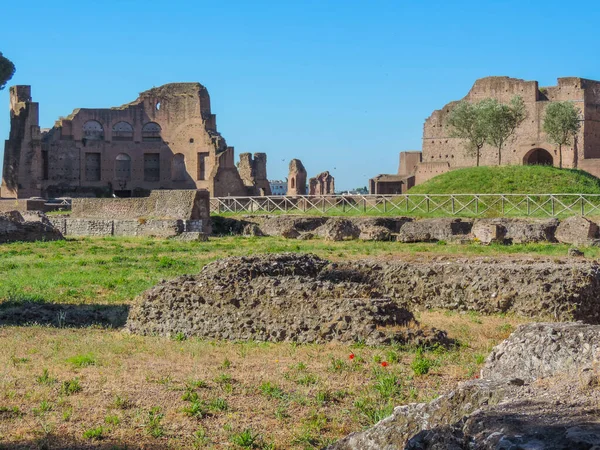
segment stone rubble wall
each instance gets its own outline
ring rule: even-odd
[[[169,219],[202,220],[208,221],[210,215],[208,191],[196,190],[157,190],[151,192],[149,197],[131,198],[73,198],[71,218],[98,219],[116,219],[120,220],[137,219]]]
[[[44,214],[34,214],[16,211],[12,211],[5,213],[0,213],[0,243],[17,242],[46,241],[60,240],[64,239],[63,234],[49,222],[45,218]]]
[[[401,336],[382,331],[401,317],[408,318],[411,311],[435,308],[486,313],[514,313],[522,316],[563,320],[581,319],[591,323],[600,323],[600,303],[596,300],[600,288],[600,265],[585,260],[569,261],[493,258],[449,258],[397,261],[360,260],[334,263],[312,255],[291,253],[227,258],[208,265],[196,276],[185,276],[164,282],[145,292],[135,300],[127,325],[130,331],[142,334],[174,335],[181,332],[188,336],[228,339],[287,340],[298,342],[325,342],[331,340],[346,342],[362,337],[369,343],[383,343],[432,339],[432,333],[415,334],[405,330]],[[444,338],[433,332],[434,337],[439,340]]]
[[[332,241],[357,239],[366,240],[394,240],[407,243],[416,242],[434,242],[441,241],[465,243],[478,242],[484,244],[496,243],[511,244],[520,244],[545,242],[578,245],[600,245],[600,231],[598,225],[587,218],[575,216],[560,220],[553,218],[544,219],[530,218],[504,218],[480,219],[446,218],[418,219],[407,217],[340,217],[285,215],[247,215],[240,218],[212,217],[213,233],[217,235],[228,235],[232,234],[266,236],[279,236],[296,239],[309,239],[319,236]]]
[[[424,329],[417,326],[411,313],[390,299],[384,297],[365,280],[361,274],[329,267],[329,262],[313,255],[285,253],[287,254],[227,258],[208,265],[197,276],[184,276],[160,284],[144,293],[135,300],[126,325],[131,332],[150,335],[173,335],[181,333],[187,336],[237,340],[286,341],[305,343],[322,343],[331,341],[352,342],[362,338],[369,345],[412,342],[421,344],[448,343],[445,333],[434,329]]]
[[[82,219],[67,217],[52,217],[48,219],[64,236],[141,236],[174,237],[186,232],[204,232],[205,222],[201,220],[177,220],[173,219],[163,220],[146,220],[142,219],[132,220],[122,220]]]

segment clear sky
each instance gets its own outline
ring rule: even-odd
[[[399,151],[421,148],[422,123],[433,110],[464,96],[477,78],[495,74],[540,81],[540,86],[555,84],[556,78],[569,75],[600,80],[600,29],[600,2],[585,0],[573,3],[561,1],[335,1],[331,0],[211,1],[87,1],[7,0],[0,7],[0,51],[15,63],[17,71],[10,84],[31,84],[34,101],[40,102],[40,126],[47,127],[77,107],[112,107],[134,100],[139,92],[168,82],[199,81],[208,88],[219,131],[237,152],[267,152],[269,179],[283,179],[290,159],[300,157],[311,176],[328,169],[336,178],[336,187],[345,189],[366,185],[369,178],[379,173],[396,173]],[[8,89],[0,91],[0,139],[7,139],[9,126]]]

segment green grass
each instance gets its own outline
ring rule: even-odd
[[[281,252],[310,252],[327,259],[335,260],[352,258],[391,257],[421,253],[456,255],[487,255],[520,254],[556,256],[567,256],[568,245],[552,244],[495,245],[483,246],[476,244],[462,245],[456,244],[438,245],[430,243],[405,244],[397,242],[371,242],[357,241],[329,242],[321,240],[302,241],[273,237],[232,237],[212,238],[207,242],[184,242],[147,238],[95,238],[71,239],[64,241],[2,244],[0,254],[0,307],[33,301],[69,304],[108,304],[129,303],[139,294],[158,283],[162,279],[171,279],[184,274],[197,274],[204,265],[222,257]],[[584,248],[585,256],[593,258],[600,257],[600,247]],[[170,264],[163,263],[168,258]]]
[[[454,170],[435,177],[426,182],[416,186],[409,190],[408,194],[548,194],[553,193],[600,194],[600,179],[584,171],[573,169],[561,169],[550,166],[481,166]]]

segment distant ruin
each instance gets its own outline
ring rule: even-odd
[[[142,92],[135,101],[118,107],[98,109],[75,109],[69,116],[59,119],[51,129],[44,130],[39,127],[39,104],[32,101],[30,86],[11,86],[10,91],[11,122],[9,139],[5,143],[4,164],[0,196],[5,198],[106,196],[113,194],[122,197],[147,195],[151,189],[207,189],[212,196],[241,196],[266,194],[270,192],[266,172],[266,155],[257,152],[253,158],[248,154],[242,155],[239,172],[234,161],[234,151],[217,130],[215,115],[211,113],[210,99],[207,89],[199,83],[171,83]]]
[[[309,195],[315,195],[319,196],[324,195],[333,195],[335,192],[335,186],[334,177],[329,174],[328,170],[317,175],[316,177],[310,178],[309,183]]]
[[[600,177],[600,82],[575,77],[559,78],[556,86],[539,87],[538,82],[505,77],[486,77],[476,81],[468,94],[464,97],[464,101],[477,101],[487,98],[494,98],[506,104],[516,95],[522,98],[526,106],[527,118],[517,129],[514,139],[506,143],[502,153],[502,165],[548,164],[558,166],[558,147],[551,143],[543,130],[543,124],[546,108],[552,101],[572,101],[581,111],[581,128],[572,145],[563,147],[563,167],[581,169]],[[457,105],[455,101],[432,113],[424,123],[422,152],[417,151],[401,152],[398,174],[382,174],[370,179],[370,194],[403,194],[413,186],[424,182],[435,176],[457,168],[472,167],[476,165],[476,157],[466,153],[464,140],[451,137],[447,124],[448,113]],[[498,151],[486,144],[482,149],[480,165],[498,165]]]
[[[302,163],[299,159],[294,159],[290,161],[289,168],[288,183],[287,196],[306,195],[307,193],[306,189],[307,173]]]

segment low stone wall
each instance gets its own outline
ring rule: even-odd
[[[143,218],[148,219],[163,219],[208,220],[210,216],[209,205],[209,192],[202,190],[160,190],[151,192],[149,197],[133,198],[73,198],[71,218],[100,219],[115,219],[126,220]]]
[[[250,215],[239,218],[212,216],[213,232],[218,235],[226,235],[235,234],[261,236],[278,236],[294,239],[308,239],[319,237],[332,241],[356,239],[367,240],[394,240],[407,243],[436,241],[516,244],[542,242],[557,242],[575,245],[600,245],[600,227],[588,218],[574,216],[559,220],[555,218],[540,219],[536,218],[483,218],[479,219],[447,218],[416,219],[409,217],[336,217],[289,215],[270,216],[258,215]]]
[[[49,219],[53,226],[59,230],[64,236],[143,236],[172,237],[180,235],[183,233],[200,232],[204,232],[205,226],[205,221],[201,220],[190,220],[172,219],[156,220],[152,219],[148,220],[140,219],[134,220],[90,219],[82,219],[67,217],[53,217]]]
[[[0,199],[0,213],[12,211],[38,211],[47,212],[53,210],[59,209],[62,205],[54,205],[52,206],[46,205],[46,201],[42,199]]]
[[[6,213],[0,213],[0,243],[17,242],[46,241],[60,240],[64,237],[58,230],[49,223],[43,214],[30,213],[15,211],[11,211]]]

